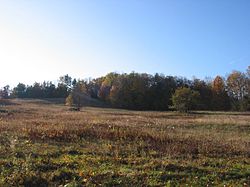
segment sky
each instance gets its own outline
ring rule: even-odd
[[[7,84],[15,85],[21,82],[27,84],[49,80],[56,81],[60,76],[68,74],[74,78],[100,77],[110,72],[127,73],[133,71],[141,73],[162,73],[166,75],[183,76],[191,79],[194,75],[198,78],[211,77],[218,75],[225,76],[233,70],[245,71],[250,64],[250,0],[212,0],[206,1],[192,0],[82,0],[0,0],[0,88]]]

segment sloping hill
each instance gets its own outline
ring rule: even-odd
[[[15,103],[19,101],[23,100],[27,103],[46,104],[44,105],[53,104],[59,104],[64,105],[65,103],[65,98],[45,98],[37,99],[27,98],[23,98],[21,99],[13,99],[12,102],[9,99],[8,103],[13,103],[13,102]],[[97,99],[91,98],[90,96],[86,95],[85,94],[82,98],[82,99],[81,103],[83,107],[105,107],[105,108],[110,106],[108,104],[101,101]],[[6,103],[7,101],[6,101],[2,103]],[[1,105],[1,101],[0,103]]]

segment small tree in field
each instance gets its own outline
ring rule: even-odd
[[[81,106],[82,107],[84,99],[85,98],[87,94],[86,85],[84,81],[80,81],[80,79],[74,86],[71,91],[71,92],[67,98],[66,98],[65,102],[67,106],[73,106],[73,105],[77,107],[77,110],[80,110]]]
[[[192,91],[190,88],[182,87],[183,88],[178,88],[175,92],[172,98],[173,104],[176,109],[177,110],[181,112],[187,112],[196,104],[197,104],[200,93],[196,91]]]
[[[66,98],[65,104],[68,106],[73,106],[73,98],[72,94],[68,94],[70,95]]]

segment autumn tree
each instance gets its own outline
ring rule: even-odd
[[[66,99],[66,105],[72,106],[73,105],[77,106],[78,110],[79,109],[83,106],[84,99],[85,99],[87,94],[86,83],[82,80],[78,80],[72,89],[71,92]]]
[[[72,94],[68,94],[70,95],[66,98],[65,103],[66,106],[73,106],[74,103]]]
[[[246,83],[247,89],[246,87],[247,92],[243,99],[243,101],[242,101],[240,106],[241,110],[248,111],[250,111],[250,67],[249,65],[246,71],[246,75],[245,73],[246,77]]]
[[[245,95],[247,95],[247,82],[246,75],[243,73],[238,71],[234,71],[228,76],[227,81],[227,88],[228,92],[231,97],[236,99],[238,100],[242,100]]]
[[[228,93],[231,98],[231,102],[234,110],[246,110],[245,107],[245,100],[248,99],[248,79],[246,74],[238,71],[234,71],[228,76],[227,81],[227,89]]]
[[[215,110],[226,110],[230,109],[230,100],[228,95],[227,94],[225,84],[223,78],[219,76],[215,76],[217,77],[213,80],[212,87],[212,92],[213,96],[212,101],[212,108]]]
[[[183,87],[177,89],[176,90],[172,98],[173,102],[173,104],[176,109],[177,110],[181,112],[187,112],[192,109],[196,104],[197,106],[198,99],[200,95],[198,91],[194,91],[189,88]]]
[[[113,85],[117,79],[119,75],[116,73],[112,72],[112,73],[107,74],[102,82],[98,93],[98,97],[102,100],[105,101],[109,101],[109,99],[110,91]]]
[[[110,92],[110,99],[111,103],[115,106],[127,108],[132,109],[144,109],[147,107],[145,106],[146,100],[146,94],[148,87],[148,83],[149,83],[147,74],[140,74],[136,73],[132,72],[134,73],[120,75],[116,80],[112,86]]]
[[[247,82],[247,89],[248,87],[247,92],[249,98],[250,96],[249,97],[250,94],[250,67],[249,65],[246,72]]]
[[[49,81],[41,83],[35,83],[31,85],[18,84],[12,91],[6,91],[5,97],[12,93],[11,97],[38,98],[67,98],[67,103],[79,106],[80,107],[86,101],[87,101],[85,96],[88,95],[95,99],[99,99],[115,107],[117,107],[140,110],[168,110],[168,107],[175,104],[177,108],[177,100],[174,104],[172,98],[177,88],[181,88],[185,87],[190,89],[192,93],[199,93],[199,98],[196,98],[196,103],[192,102],[184,105],[184,111],[189,109],[196,110],[229,110],[231,102],[236,110],[240,109],[245,110],[249,108],[250,68],[249,66],[245,73],[236,71],[232,72],[225,81],[222,77],[218,76],[213,80],[208,81],[197,79],[190,80],[184,77],[178,77],[166,76],[162,74],[158,74],[152,75],[144,73],[136,73],[134,72],[127,74],[110,73],[105,76],[87,81],[80,81],[72,78],[68,75],[61,76],[57,85]],[[4,90],[2,90],[1,95],[3,96]],[[178,97],[178,91],[176,93]],[[182,92],[187,92],[187,90]]]

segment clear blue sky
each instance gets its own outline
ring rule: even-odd
[[[0,86],[22,82],[30,84],[35,81],[50,80],[56,80],[61,75],[68,74],[75,78],[97,77],[113,71],[121,72],[144,72],[153,74],[157,72],[169,75],[185,76],[190,78],[194,75],[199,78],[207,76],[213,77],[218,74],[224,76],[234,70],[244,71],[250,63],[250,0],[210,0],[206,1],[196,0],[0,0],[0,62],[1,66],[0,81]]]

